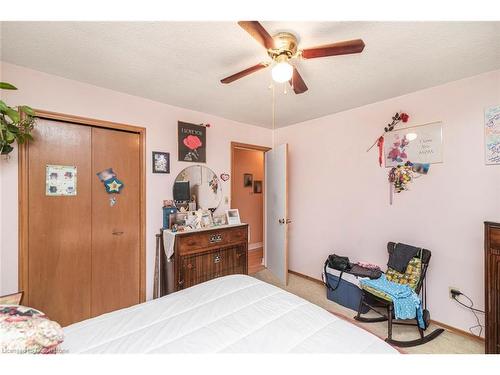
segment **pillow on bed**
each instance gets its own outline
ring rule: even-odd
[[[63,341],[63,334],[62,329],[58,323],[50,320],[41,312],[35,309],[18,305],[0,305],[0,353],[16,353],[20,354],[27,353],[55,353],[58,345]]]

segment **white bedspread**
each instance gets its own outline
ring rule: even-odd
[[[158,353],[181,352],[195,353],[208,352],[254,352],[265,353],[288,352],[335,353],[397,353],[397,351],[382,340],[362,329],[339,318],[325,310],[281,289],[251,277],[242,275],[234,275],[215,279],[161,298],[74,324],[64,329],[65,340],[61,347],[71,353]]]

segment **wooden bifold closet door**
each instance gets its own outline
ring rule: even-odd
[[[35,141],[30,143],[27,155],[28,184],[27,259],[27,305],[39,309],[63,326],[114,310],[140,303],[140,285],[141,180],[141,165],[140,136],[136,133],[68,123],[43,119],[39,119],[34,133]],[[46,166],[51,165],[77,166],[77,196],[46,196]],[[110,206],[110,197],[96,173],[111,167],[124,184],[121,193],[116,195],[116,205]]]
[[[91,187],[91,128],[72,124],[60,124],[54,121],[39,120],[34,132],[35,142],[30,143],[28,163],[28,289],[26,305],[39,309],[63,326],[90,317],[91,305]],[[48,165],[77,166],[77,196],[46,196],[46,167]]]
[[[92,128],[92,175],[96,177],[92,179],[92,303],[91,315],[93,316],[139,303],[139,271],[140,255],[139,248],[140,214],[139,138],[138,134],[106,129]],[[109,196],[95,174],[111,166],[124,186],[121,193],[116,195],[117,202],[114,206],[110,205]]]

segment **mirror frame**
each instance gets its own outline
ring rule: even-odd
[[[207,208],[205,207],[198,207],[198,209],[210,210],[212,213],[221,205],[223,198],[221,180],[213,170],[209,167],[205,165],[199,164],[194,164],[196,165],[191,165],[184,168],[178,173],[174,180],[172,188],[172,195],[174,204],[179,211],[181,207],[185,207],[188,211],[186,204],[178,203],[181,201],[176,201],[174,195],[174,187],[176,182],[178,182],[178,179],[187,169],[197,167],[204,168],[210,172],[214,175],[217,181],[217,193],[216,193],[219,197],[217,205],[214,207]],[[190,190],[194,186],[190,184]],[[191,196],[191,191],[190,194]]]

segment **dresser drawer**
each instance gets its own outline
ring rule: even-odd
[[[173,261],[171,265],[171,277],[167,277],[167,288],[169,292],[187,288],[194,285],[219,277],[234,274],[248,274],[248,268],[247,259],[248,227],[247,223],[239,226],[223,226],[205,231],[178,233],[175,237],[175,245]]]
[[[182,256],[180,262],[181,266],[180,275],[180,284],[183,289],[211,279],[236,273],[241,274],[246,273],[246,253],[243,247],[231,247],[226,249],[216,250],[201,254]]]
[[[183,257],[180,262],[180,282],[182,287],[185,288],[189,287],[208,280],[212,278],[215,271],[215,266],[212,257],[212,253]]]
[[[180,236],[177,239],[178,243],[177,246],[180,256],[196,252],[203,250],[218,247],[222,247],[247,241],[247,227],[241,228],[227,229],[219,231],[213,231],[196,233]]]
[[[496,254],[500,254],[500,228],[495,228],[493,227],[489,229],[488,237],[489,235],[489,247],[492,251],[492,252]]]

